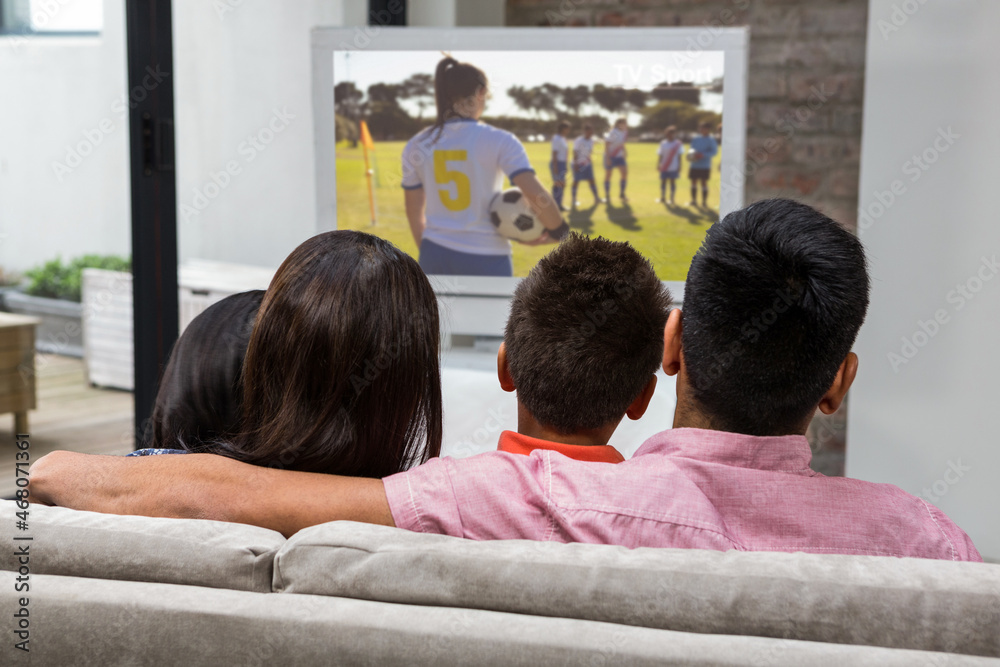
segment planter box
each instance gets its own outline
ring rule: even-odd
[[[65,355],[79,358],[83,356],[83,346],[81,321],[83,308],[81,304],[65,300],[31,296],[15,290],[5,290],[3,296],[5,311],[37,318],[40,322],[37,329],[35,346],[38,351],[44,353]]]
[[[82,282],[84,358],[90,382],[95,385],[130,390],[134,389],[132,274],[98,269],[84,269]],[[243,265],[195,260],[179,267],[179,333],[183,331],[193,318],[210,305],[231,294],[252,289],[266,289],[275,270]]]
[[[94,385],[132,391],[134,387],[132,273],[89,268],[83,270],[82,279],[83,332],[84,359],[89,382]]]

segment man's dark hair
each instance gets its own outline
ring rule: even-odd
[[[663,333],[670,304],[670,295],[649,262],[627,243],[572,234],[537,264],[515,290],[504,338],[510,372],[517,389],[519,402],[541,423],[565,435],[618,422],[654,374],[662,359]]]
[[[850,351],[865,316],[869,300],[869,281],[864,250],[857,238],[833,220],[806,205],[785,199],[764,200],[732,213],[710,228],[690,267],[685,290],[682,344],[685,366],[696,403],[720,430],[756,435],[780,435],[798,432],[830,387],[842,362]]]

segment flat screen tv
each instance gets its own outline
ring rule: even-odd
[[[437,290],[460,294],[505,296],[552,246],[508,241],[496,226],[499,210],[509,232],[511,220],[530,223],[490,204],[528,168],[549,193],[563,183],[562,217],[574,231],[629,242],[652,261],[659,277],[680,293],[690,261],[711,224],[742,205],[745,141],[747,34],[744,28],[652,28],[584,29],[546,28],[317,28],[312,35],[319,229],[359,229],[387,239],[417,258],[421,253],[411,221],[425,217],[424,258]],[[484,75],[488,92],[485,107],[461,106],[462,117],[448,120],[440,134],[432,128],[437,118],[434,73],[445,55],[474,66]],[[490,265],[490,276],[469,276],[479,265]],[[563,174],[559,158],[568,162]]]

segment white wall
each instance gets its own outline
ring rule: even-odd
[[[295,246],[316,232],[310,33],[312,27],[343,25],[346,4],[340,0],[276,1],[235,4],[222,14],[220,4],[194,0],[173,1],[178,202],[178,224],[181,261],[197,258],[276,267]],[[348,0],[348,14],[357,15],[362,0]]]
[[[124,28],[124,4],[119,0],[105,0],[103,33],[90,37],[0,35],[0,243],[0,269],[17,272],[60,254],[67,258],[90,252],[127,254],[130,250],[130,211],[128,163],[128,120],[123,102],[126,85]]]
[[[1000,274],[983,261],[1000,257],[1000,230],[996,206],[1000,138],[995,111],[1000,108],[1000,44],[993,33],[1000,20],[1000,3],[970,0],[901,3],[896,0],[872,0],[870,9],[861,176],[860,227],[870,258],[874,289],[870,312],[857,346],[862,365],[850,400],[847,475],[897,485],[938,505],[970,535],[985,556],[1000,560],[1000,444],[995,423],[1000,397]],[[960,285],[972,298],[961,296]]]

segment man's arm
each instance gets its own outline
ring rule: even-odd
[[[54,452],[39,459],[30,469],[30,501],[99,512],[165,517],[209,519],[250,524],[272,529],[290,536],[302,528],[334,520],[347,520],[394,526],[383,484],[376,479],[346,477],[260,467],[209,454],[166,455],[143,457],[96,456],[67,452]]]

